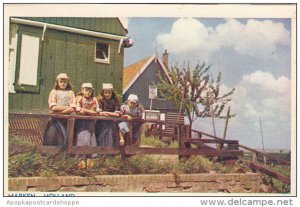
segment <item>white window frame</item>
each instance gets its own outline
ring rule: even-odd
[[[110,45],[109,43],[97,42],[95,43],[95,47],[94,52],[95,50],[94,58],[95,62],[99,63],[110,64]],[[108,55],[105,59],[101,59],[96,57],[97,52],[96,48],[97,50],[97,44],[103,44],[108,45]],[[104,55],[105,57],[105,54]]]
[[[8,82],[9,86],[8,87],[9,93],[16,93],[14,86],[15,82],[16,65],[17,53],[18,33],[17,35],[18,26],[15,24],[11,24],[11,30],[10,28],[11,35],[10,37],[11,39],[9,47],[9,77]]]

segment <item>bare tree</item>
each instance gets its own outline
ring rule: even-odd
[[[199,117],[205,117],[226,118],[221,115],[225,107],[231,100],[231,95],[235,92],[235,87],[228,92],[222,95],[220,93],[221,72],[219,73],[216,81],[215,82],[209,74],[210,66],[206,66],[204,63],[201,65],[197,65],[195,68],[191,69],[189,65],[180,70],[177,66],[172,66],[169,70],[169,75],[171,79],[171,84],[167,79],[160,76],[160,81],[157,85],[160,95],[168,100],[170,100],[179,108],[184,110],[187,117],[188,117],[190,125]],[[230,115],[229,119],[230,118],[236,115]]]

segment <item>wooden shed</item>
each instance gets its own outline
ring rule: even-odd
[[[124,50],[127,31],[118,18],[85,18],[63,17],[14,17],[10,19],[9,74],[9,110],[20,110],[25,111],[40,110],[44,110],[48,108],[48,96],[54,84],[56,76],[60,73],[67,73],[71,80],[74,92],[79,92],[82,82],[91,82],[96,90],[97,95],[101,89],[102,83],[107,82],[113,83],[116,90],[120,95],[122,91],[123,66],[124,58]]]

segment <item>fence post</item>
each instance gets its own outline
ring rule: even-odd
[[[75,117],[72,116],[72,117],[68,119],[67,124],[67,132],[68,144],[67,148],[69,149],[67,151],[70,155],[71,150],[73,146],[74,129],[75,121]]]
[[[132,144],[132,140],[133,130],[132,132],[133,128],[132,126],[133,122],[132,121],[128,121],[130,122],[126,122],[128,123],[129,131],[129,135],[128,140],[129,138],[128,142],[129,140],[129,146],[133,145]]]
[[[255,153],[253,153],[252,161],[255,163],[256,161],[257,163],[257,154]]]
[[[179,154],[180,152],[179,158],[180,160],[183,156],[181,154],[182,150],[183,152],[185,148],[185,140],[182,134],[182,127],[181,129],[182,125],[180,124],[178,124],[177,134],[178,138],[179,146]]]

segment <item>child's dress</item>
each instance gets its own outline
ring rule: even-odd
[[[118,147],[119,145],[119,140],[118,129],[116,123],[113,121],[108,121],[98,120],[96,123],[96,128],[97,142],[99,146],[106,147]],[[100,111],[102,111],[120,113],[120,104],[117,98],[113,98],[109,100],[107,100],[104,98],[99,100],[99,105]]]
[[[80,146],[97,146],[95,134],[95,120],[77,119],[75,123],[75,138],[73,144],[73,145]],[[95,111],[99,111],[97,99],[93,97],[89,98],[86,98],[82,96],[78,96],[77,98],[77,102],[76,111],[80,111],[83,108]]]
[[[67,146],[67,135],[66,131],[67,125],[67,119],[57,118],[51,118],[48,122],[45,131],[43,141],[43,145],[50,146],[61,146],[64,148],[68,147]],[[67,106],[76,108],[76,102],[74,92],[70,90],[57,90],[53,89],[50,93],[48,101],[49,107],[50,108],[57,105]]]
[[[144,108],[140,105],[136,107],[132,108],[129,107],[128,104],[123,104],[121,107],[121,114],[124,115],[129,115],[134,118],[141,118],[144,111]],[[132,123],[132,143],[128,143],[131,144],[138,144],[141,135],[142,129],[142,122],[138,122],[134,121]],[[129,132],[128,122],[122,122],[118,124],[122,133],[125,134]],[[125,142],[128,142],[128,140],[125,140]],[[123,138],[127,139],[126,137]]]

